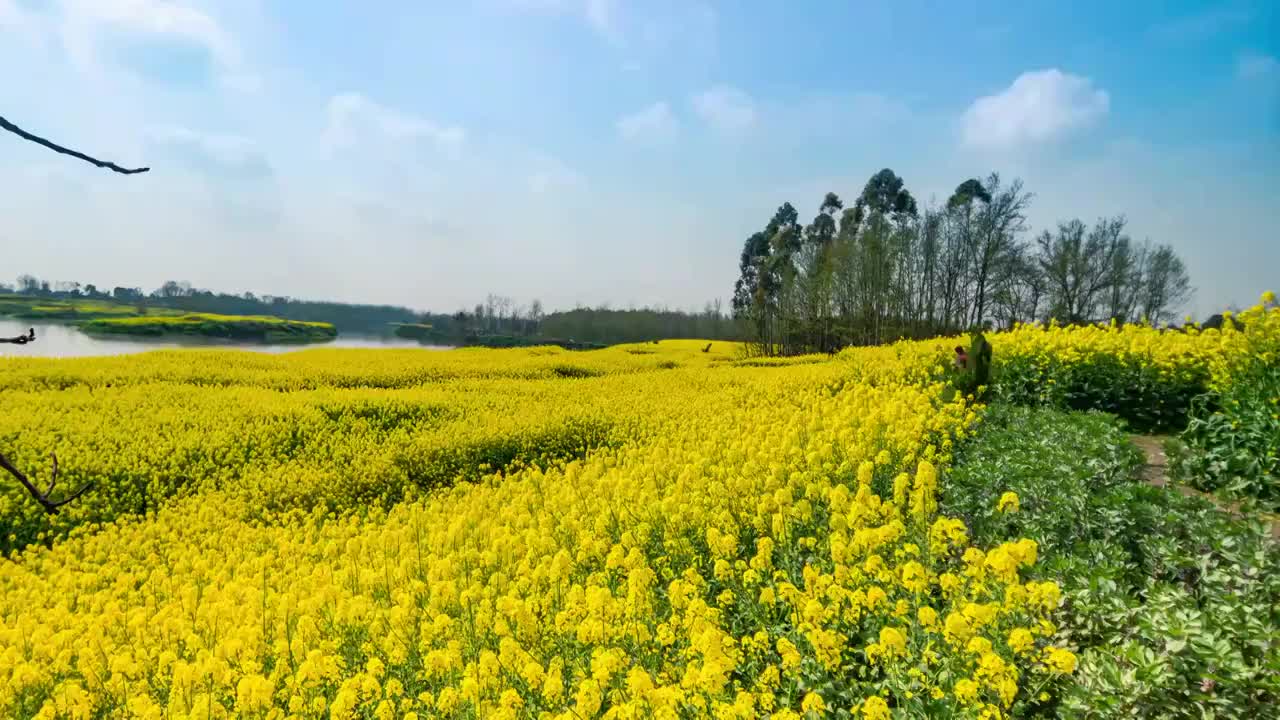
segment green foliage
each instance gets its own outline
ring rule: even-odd
[[[812,222],[801,228],[795,208],[786,202],[763,229],[747,236],[740,252],[732,305],[734,315],[760,355],[834,352],[850,345],[875,345],[908,338],[917,339],[954,335],[969,327],[1011,328],[1018,324],[1058,319],[1074,323],[1113,318],[1118,322],[1164,321],[1190,297],[1191,287],[1186,267],[1169,246],[1135,243],[1125,232],[1124,216],[1102,219],[1091,228],[1077,219],[1060,224],[1058,237],[1045,230],[1033,243],[1023,238],[1032,197],[1020,180],[1002,181],[998,173],[962,181],[943,205],[918,206],[902,177],[887,167],[872,175],[848,209],[834,192],[826,193]]]
[[[1180,437],[1186,449],[1171,456],[1178,476],[1201,490],[1220,492],[1231,496],[1255,499],[1269,509],[1280,510],[1280,365],[1275,348],[1251,347],[1221,390],[1194,403],[1187,427]],[[1269,341],[1253,337],[1254,345]]]
[[[419,340],[425,340],[429,341],[433,339],[433,325],[424,323],[393,323],[394,333],[397,337]]]
[[[1095,503],[1095,495],[1127,483],[1141,456],[1109,417],[1100,413],[1066,413],[1048,409],[993,405],[986,410],[976,438],[961,447],[944,489],[946,514],[962,517],[979,538],[1029,537],[1039,542],[1043,555],[1068,550],[1086,528],[1082,523]],[[997,499],[1008,490],[1018,494],[1022,511],[1010,514],[996,512]]]
[[[972,205],[975,199],[985,204],[992,201],[991,195],[976,178],[971,178],[959,184],[947,203],[948,209],[962,208]]]
[[[1121,356],[1105,353],[1094,353],[1081,358],[1066,360],[1056,355],[1004,354],[994,360],[994,398],[1008,403],[1076,410],[1098,410],[1117,415],[1138,431],[1160,431],[1185,428],[1192,401],[1207,391],[1208,373],[1206,368],[1190,366],[1175,374],[1140,356]]]
[[[263,316],[229,316],[206,314],[188,314],[174,317],[148,316],[98,319],[85,322],[81,327],[86,332],[99,334],[155,337],[175,335],[208,337],[261,342],[312,342],[332,340],[338,333],[331,323],[293,321]]]
[[[190,290],[185,294],[164,295],[154,292],[148,301],[153,307],[162,306],[190,313],[250,316],[270,316],[295,321],[332,323],[340,333],[372,334],[377,335],[388,334],[393,323],[413,323],[419,320],[419,314],[405,308],[396,306],[351,304],[335,302],[301,300],[287,297],[273,296],[234,295],[203,290]],[[433,316],[427,321],[433,323],[450,316]]]
[[[1280,366],[1264,366],[1259,364],[1253,372],[1231,385],[1223,394],[1204,398],[1194,403],[1188,427],[1180,437],[1185,450],[1171,455],[1177,476],[1201,490],[1220,492],[1230,496],[1255,499],[1271,510],[1280,510],[1280,417],[1276,402],[1280,395]]]
[[[941,501],[942,511],[966,518],[979,545],[1021,536],[1036,539],[1042,555],[1035,572],[1062,583],[1066,604],[1059,630],[1063,641],[1082,651],[1075,683],[1053,688],[1047,706],[1063,717],[1238,718],[1266,717],[1280,700],[1280,551],[1261,526],[1231,518],[1204,501],[1132,480],[1139,455],[1115,421],[1100,413],[1066,413],[1050,409],[992,406],[978,435],[959,450]],[[1005,491],[1018,493],[1021,510],[1001,513],[995,507]]]
[[[393,323],[411,323],[419,321],[419,314],[403,307],[308,301],[276,296],[235,295],[196,289],[171,281],[149,296],[137,288],[116,287],[111,293],[99,291],[92,285],[85,286],[82,292],[51,292],[36,281],[32,290],[24,294],[0,295],[0,314],[15,314],[33,319],[64,320],[83,320],[101,317],[120,317],[138,315],[178,315],[193,313],[251,316],[272,316],[290,320],[330,322],[342,333],[389,334]],[[452,316],[432,316],[432,323]],[[46,309],[31,311],[33,305]]]
[[[682,339],[733,340],[740,336],[738,325],[720,313],[717,308],[711,307],[701,312],[691,313],[677,311],[648,309],[618,310],[602,308],[584,308],[550,313],[538,323],[538,334],[545,344],[547,338],[571,339],[579,343],[614,344],[641,342],[657,339]]]
[[[21,319],[40,320],[88,320],[92,319],[128,317],[144,314],[139,307],[103,300],[83,300],[63,299],[18,295],[0,296],[0,315],[10,315]],[[181,314],[176,311],[167,311],[160,314]]]

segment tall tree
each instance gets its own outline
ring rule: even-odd
[[[933,333],[938,331],[937,304],[943,228],[943,214],[936,208],[926,209],[921,226],[920,251],[921,292],[918,302],[922,312],[922,319],[926,332]]]
[[[970,280],[970,271],[975,257],[976,217],[991,201],[991,195],[979,180],[971,178],[959,184],[946,203],[947,214],[939,291],[942,297],[942,322],[949,329],[957,329],[963,325],[969,314],[967,286]]]
[[[1095,319],[1100,303],[1105,305],[1115,283],[1129,281],[1128,270],[1118,276],[1116,272],[1117,264],[1127,267],[1127,260],[1116,261],[1118,255],[1129,252],[1130,240],[1122,233],[1126,222],[1123,217],[1100,219],[1090,230],[1078,219],[1060,223],[1056,233],[1043,232],[1038,238],[1039,256],[1038,260],[1049,290],[1051,311],[1055,317],[1066,322],[1077,323]],[[1122,298],[1125,291],[1121,289],[1118,296]]]
[[[1194,291],[1184,264],[1172,247],[1166,244],[1162,244],[1155,247],[1147,259],[1139,300],[1142,316],[1153,324],[1170,320],[1175,313],[1192,298]]]
[[[1044,276],[1029,246],[1019,245],[1006,255],[997,266],[994,275],[992,300],[993,314],[998,323],[1005,328],[1011,328],[1015,323],[1025,320],[1034,321],[1039,315],[1040,304],[1044,293]]]
[[[764,277],[768,271],[768,262],[771,251],[765,232],[757,232],[749,236],[744,243],[739,260],[740,275],[736,283],[732,300],[732,308],[735,316],[745,316],[755,310],[762,296],[762,287],[765,283]]]
[[[858,267],[864,342],[879,343],[884,337],[885,325],[891,310],[901,310],[901,293],[896,283],[904,279],[900,274],[904,237],[910,222],[917,217],[917,202],[906,188],[903,179],[887,167],[871,176],[855,204],[855,219],[860,220]]]
[[[1007,261],[1009,255],[1017,250],[1018,236],[1025,228],[1025,212],[1033,196],[1024,190],[1021,180],[1015,180],[1007,186],[1002,186],[998,173],[992,172],[983,187],[990,197],[978,215],[978,225],[973,247],[974,255],[974,311],[970,319],[973,325],[980,326],[985,322],[990,301],[992,271],[1002,263]]]
[[[39,292],[41,288],[41,281],[37,278],[29,274],[22,274],[17,279],[17,288],[19,293],[26,294],[35,294]]]
[[[905,182],[891,168],[884,168],[873,175],[866,184],[857,202],[869,212],[897,216],[905,215],[913,217],[917,214],[916,201],[905,187]]]
[[[1135,245],[1126,233],[1124,217],[1102,219],[1091,228],[1078,221],[1065,222],[1029,243],[1022,240],[1031,195],[1018,180],[1005,184],[997,173],[960,183],[942,207],[932,206],[921,212],[901,177],[886,167],[872,175],[851,207],[845,208],[835,193],[826,194],[813,221],[801,229],[791,204],[781,206],[762,232],[754,233],[743,246],[733,304],[735,318],[748,320],[763,353],[792,353],[834,349],[845,344],[879,343],[899,338],[958,332],[993,320],[1004,326],[1051,317],[1081,323],[1103,314],[1128,320],[1143,312],[1161,319],[1191,293],[1184,267],[1173,252]]]
[[[1121,234],[1113,239],[1113,246],[1109,255],[1108,280],[1108,290],[1104,299],[1106,316],[1119,322],[1128,322],[1136,319],[1136,314],[1146,261],[1147,246],[1135,244],[1127,234]]]
[[[813,221],[805,229],[805,239],[797,261],[799,272],[797,278],[802,328],[807,348],[825,351],[831,347],[833,331],[833,248],[838,230],[835,216],[843,207],[843,203],[835,193],[827,192]]]

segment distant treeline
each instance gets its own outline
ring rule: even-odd
[[[710,303],[700,312],[645,308],[624,310],[580,308],[546,314],[538,300],[524,306],[494,293],[470,309],[448,313],[418,312],[405,307],[302,300],[282,296],[220,293],[191,287],[187,282],[169,281],[150,293],[141,289],[117,286],[109,290],[90,284],[44,281],[31,275],[21,275],[14,286],[0,284],[0,292],[70,301],[85,300],[110,301],[135,308],[138,314],[147,314],[149,308],[163,308],[195,313],[272,316],[288,320],[332,323],[340,334],[408,337],[433,344],[509,346],[535,344],[546,339],[572,348],[669,338],[703,338],[728,340],[740,337],[739,324],[720,310],[719,303]]]
[[[677,311],[644,309],[637,310],[588,309],[584,308],[550,314],[540,322],[540,334],[550,337],[570,338],[592,342],[641,342],[653,339],[668,338],[676,339],[689,338],[716,340],[731,340],[740,337],[738,326],[732,319],[712,309],[696,314]]]
[[[420,315],[407,308],[383,305],[364,305],[294,299],[286,296],[258,295],[247,293],[238,295],[193,288],[189,283],[169,281],[150,293],[135,287],[100,288],[92,283],[60,282],[51,283],[28,274],[18,277],[16,287],[0,284],[0,292],[16,292],[24,295],[65,299],[105,300],[136,307],[142,315],[150,307],[170,308],[188,312],[233,315],[272,316],[289,320],[332,323],[340,333],[386,335],[392,333],[391,322],[415,322]]]
[[[988,324],[1005,328],[1015,323],[1056,319],[1067,324],[1104,320],[1167,322],[1193,293],[1185,265],[1169,245],[1135,241],[1128,235],[1124,217],[1102,218],[1091,226],[1073,218],[1028,239],[1025,213],[1033,198],[1020,181],[1004,182],[998,175],[962,181],[944,204],[920,208],[902,179],[888,168],[873,175],[850,208],[834,193],[826,193],[813,220],[805,226],[791,203],[784,203],[762,230],[747,237],[739,258],[739,275],[733,295],[733,315],[744,323],[756,348],[769,355],[834,350],[850,344],[877,344],[901,338],[945,335]]]

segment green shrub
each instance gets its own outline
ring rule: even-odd
[[[1187,427],[1180,437],[1186,451],[1172,455],[1177,476],[1201,490],[1219,491],[1231,496],[1256,499],[1270,510],[1280,510],[1280,417],[1276,402],[1280,395],[1280,366],[1259,366],[1222,394],[1196,403]]]
[[[960,448],[941,497],[942,511],[966,518],[979,545],[1025,536],[1037,540],[1042,554],[1035,573],[1061,582],[1066,600],[1059,630],[1061,641],[1079,650],[1080,665],[1072,683],[1052,688],[1037,712],[1065,717],[1234,718],[1267,717],[1280,701],[1280,549],[1259,524],[1233,520],[1206,502],[1132,479],[1139,457],[1119,424],[1101,413],[1069,413],[1046,409],[997,406],[988,409],[978,435]],[[996,508],[1004,492],[1017,493],[1021,510],[1001,513]]]
[[[1280,509],[1280,309],[1269,303],[1244,312],[1243,347],[1236,353],[1225,358],[1216,373],[1214,392],[1194,404],[1190,420],[1181,438],[1186,450],[1174,456],[1176,473],[1182,478],[1202,490],[1219,491],[1232,496],[1255,499],[1270,509]]]
[[[1054,356],[1016,354],[1008,355],[997,352],[994,359],[995,375],[993,398],[1011,403],[1074,410],[1100,410],[1117,416],[1139,431],[1179,430],[1186,426],[1192,401],[1207,392],[1209,375],[1206,367],[1189,367],[1175,374],[1139,356],[1119,356],[1099,352],[1070,362]]]

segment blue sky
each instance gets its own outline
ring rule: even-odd
[[[1036,195],[1029,218],[1033,232],[1072,217],[1126,214],[1135,238],[1171,243],[1186,258],[1199,291],[1190,309],[1201,315],[1228,304],[1247,304],[1280,281],[1280,5],[1273,2],[942,3],[563,0],[477,0],[473,2],[267,2],[263,0],[0,0],[0,114],[33,131],[123,164],[148,164],[153,172],[132,178],[109,174],[10,137],[0,137],[0,238],[7,280],[23,271],[48,278],[155,287],[171,277],[209,288],[399,304],[446,311],[470,305],[491,292],[557,307],[586,304],[695,306],[730,293],[741,242],[787,200],[809,218],[828,189],[851,199],[878,168],[893,167],[921,201],[943,200],[961,180],[993,171],[1022,179]]]

